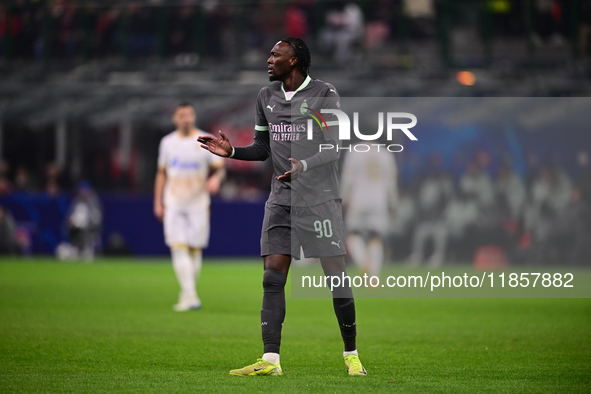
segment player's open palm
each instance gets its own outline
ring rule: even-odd
[[[201,147],[211,152],[212,153],[222,157],[229,157],[232,151],[232,147],[228,138],[223,132],[219,131],[220,137],[222,138],[218,138],[211,136],[198,136],[197,141],[201,143]]]
[[[303,165],[300,160],[295,159],[293,158],[289,158],[289,162],[290,161],[292,165],[292,169],[290,171],[286,172],[282,175],[277,177],[278,180],[282,182],[288,182],[296,180],[303,171]]]

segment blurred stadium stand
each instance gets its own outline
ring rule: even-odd
[[[334,83],[342,97],[501,97],[590,96],[591,1],[585,0],[368,0],[347,2],[318,0],[276,1],[180,0],[174,1],[11,0],[0,3],[0,193],[11,199],[14,192],[43,193],[55,199],[68,194],[80,180],[87,179],[108,200],[113,193],[126,193],[130,200],[146,198],[152,188],[159,140],[173,128],[169,116],[178,100],[188,100],[196,106],[199,127],[214,133],[223,128],[237,145],[246,144],[251,139],[254,102],[258,90],[268,82],[264,67],[269,49],[281,36],[298,35],[308,40],[312,51],[312,76]],[[228,162],[229,177],[215,206],[230,201],[260,203],[268,193],[269,164]],[[405,185],[417,183],[420,172],[410,165],[401,168]],[[569,150],[566,171],[576,183],[580,176]],[[247,232],[254,235],[256,249],[260,223],[257,219]],[[166,251],[139,248],[131,247],[134,253],[152,254]],[[538,167],[528,168],[524,165],[520,177],[533,176]],[[109,219],[109,204],[105,203],[105,230]],[[237,249],[236,253],[257,254],[256,250]],[[463,173],[464,167],[455,171],[456,180]],[[553,144],[549,138],[536,144]],[[337,45],[347,41],[344,52]],[[43,246],[34,251],[49,252]]]

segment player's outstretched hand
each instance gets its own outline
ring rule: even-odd
[[[290,158],[289,160],[292,164],[292,169],[289,171],[285,172],[285,174],[278,177],[277,179],[282,182],[289,182],[293,180],[296,180],[303,171],[303,165],[300,161],[296,159]]]
[[[197,141],[201,143],[201,147],[211,152],[212,153],[222,157],[229,157],[232,152],[232,147],[229,140],[226,135],[219,131],[220,137],[222,138],[216,138],[212,136],[198,136]]]

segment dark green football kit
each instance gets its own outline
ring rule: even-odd
[[[339,96],[333,85],[307,76],[301,86],[293,92],[285,92],[282,82],[274,82],[262,89],[257,98],[254,141],[250,146],[234,148],[231,157],[241,160],[266,160],[270,155],[273,166],[273,176],[270,195],[266,203],[261,239],[261,256],[280,254],[299,259],[301,247],[306,257],[330,257],[345,255],[345,233],[339,193],[338,154],[338,124],[336,114],[321,111],[340,110]],[[261,328],[265,354],[279,354],[282,328],[285,316],[285,288],[287,273],[265,266],[263,277],[263,300],[261,312]],[[343,284],[332,290],[334,308],[346,352],[356,351],[356,329],[354,301],[351,286]],[[292,182],[281,182],[277,178],[293,168],[289,158],[300,160],[305,170]],[[343,271],[330,274],[338,276],[346,275],[343,262]]]
[[[233,158],[245,160],[260,160],[262,155],[270,155],[273,166],[273,175],[270,194],[265,206],[265,213],[261,237],[261,256],[276,254],[290,255],[296,259],[300,258],[300,245],[306,257],[340,256],[345,254],[345,233],[339,193],[338,153],[336,153],[338,125],[336,114],[322,113],[322,109],[340,109],[339,95],[333,85],[308,76],[296,92],[285,92],[282,82],[276,81],[260,90],[257,98],[255,124],[255,138],[252,146],[234,149]],[[295,181],[281,182],[276,178],[291,170],[290,157],[302,161],[306,169]]]

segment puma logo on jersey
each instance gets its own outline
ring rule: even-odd
[[[340,240],[337,242],[332,241],[331,244],[332,244],[340,248],[340,243],[341,241]]]
[[[334,89],[330,89],[330,91],[336,94],[336,91]]]
[[[272,106],[272,107],[269,105],[267,105],[267,109],[268,107],[271,111],[272,113],[273,111],[273,110],[276,105]]]

